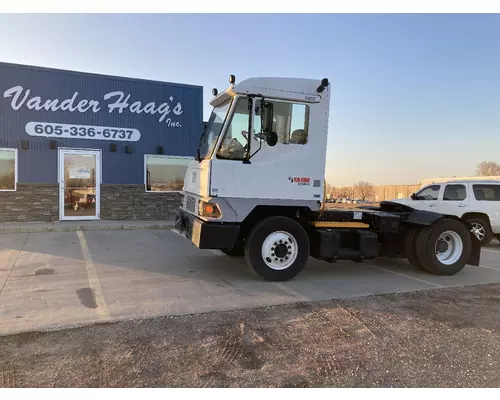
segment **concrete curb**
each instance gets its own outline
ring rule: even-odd
[[[174,227],[174,221],[148,222],[115,222],[115,221],[108,223],[100,221],[93,223],[67,223],[63,222],[49,223],[28,223],[16,225],[12,224],[4,225],[0,224],[0,234],[17,233],[59,232],[74,232],[79,230],[84,231],[122,230],[137,230],[156,229],[169,230]]]

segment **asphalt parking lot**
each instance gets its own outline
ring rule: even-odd
[[[241,309],[387,293],[398,293],[427,289],[495,283],[500,282],[500,243],[496,241],[483,250],[480,268],[469,266],[453,277],[439,277],[415,270],[406,261],[384,260],[363,263],[341,262],[332,264],[311,260],[305,269],[295,280],[283,283],[264,282],[246,267],[243,259],[234,259],[216,251],[201,251],[194,248],[187,240],[168,230],[125,230],[121,231],[48,232],[8,234],[0,234],[0,336],[36,330],[45,330],[98,322],[109,322],[117,320]]]

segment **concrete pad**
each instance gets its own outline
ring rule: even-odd
[[[358,263],[342,262],[331,264],[311,259],[302,273],[294,280],[281,283],[265,282],[246,266],[243,258],[230,257],[218,251],[199,250],[182,237],[168,230],[119,230],[102,231],[54,232],[0,235],[0,259],[9,271],[1,271],[3,289],[0,293],[0,334],[125,319],[238,309],[386,293],[500,282],[500,246],[483,249],[481,267],[467,267],[456,276],[440,277],[416,270],[406,261],[380,259],[375,262]]]
[[[81,250],[76,233],[43,233],[29,234],[17,259],[11,273],[0,294],[0,333],[29,329],[39,329],[56,324],[63,324],[68,325],[82,321],[87,321],[91,322],[97,320],[94,310],[83,305],[81,297],[85,298],[85,292],[78,291],[89,287],[89,285]],[[5,234],[0,239],[2,243],[0,254],[9,253],[12,249],[5,248]]]

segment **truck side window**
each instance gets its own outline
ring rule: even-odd
[[[500,201],[500,184],[473,184],[473,190],[476,200],[481,201]]]
[[[432,185],[423,189],[419,192],[416,195],[416,200],[438,200],[438,197],[440,189],[440,185]]]
[[[238,98],[234,113],[231,122],[227,129],[217,155],[217,158],[237,160],[243,160],[245,155],[245,147],[247,143],[246,134],[247,134],[249,117],[248,100],[247,98]]]
[[[459,184],[448,184],[445,188],[443,198],[444,201],[461,201],[465,200],[467,196],[466,193],[466,189],[465,185]]]
[[[292,103],[276,101],[269,101],[273,103],[274,109],[274,121],[273,130],[278,134],[278,143],[287,144],[298,144],[302,145],[307,143],[308,139],[309,119],[309,106],[304,104]],[[259,116],[255,116],[254,123],[255,132],[261,132],[261,122]]]

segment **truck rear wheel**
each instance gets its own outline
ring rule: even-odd
[[[424,270],[417,256],[416,249],[416,245],[417,237],[421,229],[414,227],[408,229],[405,233],[404,242],[404,252],[405,256],[411,265],[418,270]]]
[[[428,227],[422,228],[417,237],[416,246],[416,252],[418,260],[424,269],[430,273],[437,275],[454,275],[464,268],[471,253],[472,249],[472,241],[468,230],[465,225],[458,221],[451,219],[443,219]]]
[[[245,259],[249,266],[260,276],[269,281],[285,281],[293,278],[301,272],[309,258],[310,250],[310,245],[308,235],[304,229],[300,224],[289,218],[277,216],[275,217],[270,217],[258,223],[252,230],[245,244]]]

